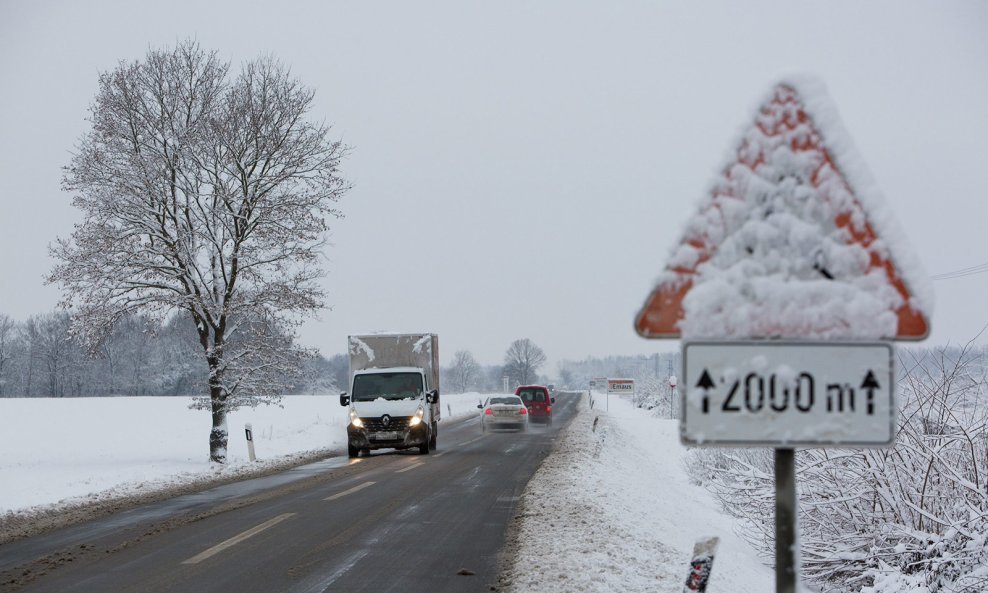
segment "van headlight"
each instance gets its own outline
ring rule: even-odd
[[[355,411],[351,410],[349,415],[350,417],[350,423],[355,427],[359,428],[363,428],[364,424],[360,418],[357,415]]]
[[[424,409],[421,407],[419,407],[414,415],[410,418],[409,426],[412,427],[419,425],[421,423],[424,416]]]

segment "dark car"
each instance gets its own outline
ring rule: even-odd
[[[523,401],[528,409],[530,422],[542,422],[548,425],[552,424],[552,405],[555,401],[555,398],[551,397],[549,390],[546,386],[538,385],[527,385],[518,387],[515,392]]]

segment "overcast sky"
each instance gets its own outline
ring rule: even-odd
[[[354,188],[339,205],[346,216],[332,227],[324,281],[332,308],[304,327],[301,340],[328,355],[344,352],[347,334],[377,331],[436,331],[445,364],[456,350],[468,349],[484,364],[500,363],[511,340],[528,336],[547,352],[552,376],[559,360],[673,350],[679,342],[643,340],[634,333],[632,322],[688,219],[763,97],[776,82],[793,73],[816,75],[827,87],[852,140],[931,277],[988,262],[988,2],[801,2],[531,2],[200,2],[0,0],[0,312],[19,320],[54,309],[60,292],[42,281],[52,265],[46,246],[70,234],[77,215],[60,186],[61,169],[84,130],[100,72],[190,37],[236,65],[265,53],[276,56],[317,93],[313,117],[333,124],[334,133],[353,149],[343,168]],[[936,303],[929,345],[967,342],[988,323],[988,272],[935,281]]]

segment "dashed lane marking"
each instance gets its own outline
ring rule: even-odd
[[[182,564],[197,564],[239,543],[244,541],[285,520],[295,515],[297,513],[285,513],[260,524],[214,546],[197,555],[182,562]]]
[[[425,463],[416,463],[414,464],[409,466],[402,469],[396,471],[395,473],[402,473],[422,466]]]
[[[323,500],[330,501],[335,500],[356,492],[375,484],[376,482],[372,481],[368,481],[347,490],[338,493],[328,497]]]

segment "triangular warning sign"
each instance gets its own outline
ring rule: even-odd
[[[688,226],[635,322],[637,333],[648,338],[693,338],[922,339],[928,334],[932,289],[865,170],[857,158],[821,85],[808,81],[779,83],[758,111],[753,125],[744,131],[734,159],[724,169]]]

